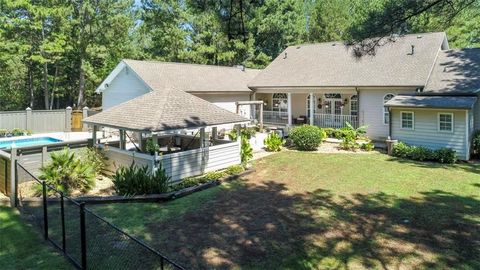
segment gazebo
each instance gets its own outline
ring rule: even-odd
[[[185,92],[175,89],[161,91],[153,91],[92,116],[85,118],[83,122],[91,126],[93,131],[92,136],[94,145],[105,150],[111,172],[122,166],[130,166],[133,162],[140,166],[147,166],[155,171],[160,163],[174,182],[183,178],[202,174],[206,172],[225,168],[232,165],[240,164],[240,142],[223,139],[219,139],[217,135],[217,126],[228,124],[237,124],[237,133],[241,124],[247,124],[249,120]],[[119,140],[107,143],[97,138],[97,131],[101,127],[118,130]],[[147,150],[146,142],[158,145],[158,150],[151,154]],[[205,131],[206,127],[212,129],[208,137]]]

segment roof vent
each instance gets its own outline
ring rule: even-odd
[[[282,59],[286,59],[287,57],[287,52],[284,53],[284,58]]]

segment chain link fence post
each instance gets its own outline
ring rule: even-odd
[[[83,270],[87,269],[87,254],[86,237],[85,218],[85,203],[83,202],[81,203],[80,204],[80,224],[81,244],[81,264]]]

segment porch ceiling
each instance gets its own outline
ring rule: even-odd
[[[347,88],[329,88],[307,87],[299,87],[297,88],[267,88],[257,89],[256,88],[255,93],[284,93],[301,94],[318,93],[322,94],[329,93],[352,94],[357,94],[357,91],[355,87]]]

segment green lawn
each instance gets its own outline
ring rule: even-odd
[[[11,208],[0,206],[0,269],[73,269],[69,262],[48,243],[44,241],[40,234],[21,220],[17,211]]]
[[[95,210],[123,228],[145,240],[157,249],[190,268],[247,269],[480,269],[480,166],[467,164],[455,165],[442,165],[393,159],[383,154],[327,154],[292,152],[282,152],[254,162],[254,173],[241,179],[167,203],[159,204],[117,204],[94,206]]]

